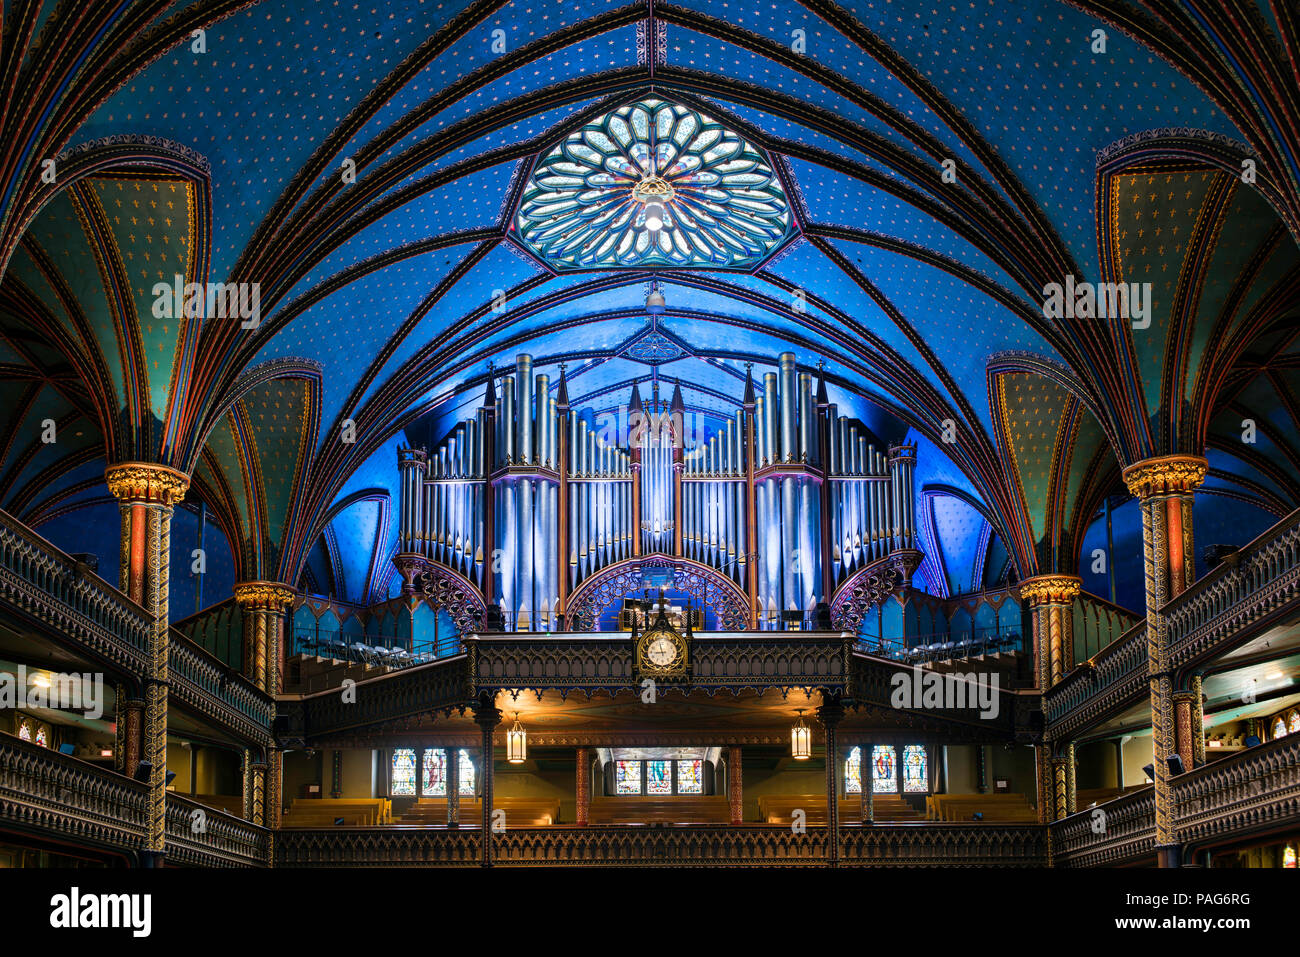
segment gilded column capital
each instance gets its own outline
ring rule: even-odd
[[[1082,581],[1080,577],[1063,575],[1043,575],[1024,580],[1018,585],[1021,599],[1029,602],[1031,607],[1052,603],[1070,603],[1079,595]]]
[[[190,479],[183,473],[162,465],[138,462],[128,462],[109,466],[105,472],[105,480],[111,494],[121,501],[157,503],[171,506],[181,501],[189,487]]]
[[[291,606],[297,595],[297,591],[281,583],[269,581],[250,581],[235,584],[234,589],[234,596],[237,603],[243,608],[269,608],[277,610],[284,610]]]
[[[1123,470],[1122,477],[1130,493],[1141,500],[1153,495],[1192,492],[1201,485],[1208,471],[1208,461],[1202,456],[1179,454],[1148,459],[1133,464]]]

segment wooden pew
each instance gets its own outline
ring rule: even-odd
[[[974,820],[977,813],[982,815],[981,820],[985,822],[1014,823],[1037,823],[1037,812],[1029,803],[1025,795],[1018,794],[939,794],[928,797],[926,802],[927,818],[933,821],[958,822]]]
[[[393,824],[391,801],[386,798],[370,798],[336,799],[330,798],[312,799],[296,798],[282,817],[282,827],[325,827],[334,826],[336,819],[342,818],[345,826],[369,826]]]
[[[560,803],[557,799],[499,796],[494,799],[494,810],[505,811],[507,826],[549,826],[558,822]],[[447,818],[447,799],[443,797],[422,797],[398,818],[397,823],[404,825],[445,825]],[[459,803],[459,819],[462,824],[473,826],[481,823],[482,805],[479,797],[461,796]]]
[[[795,795],[763,795],[758,798],[760,816],[766,824],[791,824],[795,808],[804,810],[806,823],[812,825],[825,825],[827,821],[827,810],[825,794],[799,794]],[[917,822],[923,820],[921,813],[899,794],[876,794],[873,800],[873,820],[878,823]],[[841,823],[860,820],[861,807],[858,795],[840,796],[839,807]]]
[[[688,823],[711,824],[728,824],[730,820],[730,805],[726,795],[684,796],[658,797],[636,796],[619,797],[609,796],[591,798],[589,818],[591,824],[683,824]]]

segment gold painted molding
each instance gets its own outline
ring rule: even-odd
[[[1122,477],[1130,493],[1141,500],[1155,494],[1185,493],[1193,491],[1201,485],[1208,471],[1208,461],[1201,456],[1179,454],[1143,460],[1124,469]]]
[[[1081,578],[1075,576],[1055,575],[1042,575],[1022,581],[1019,586],[1021,600],[1026,600],[1033,606],[1049,603],[1070,603],[1079,595],[1081,588]]]
[[[243,607],[266,607],[280,609],[290,607],[297,596],[297,591],[281,583],[269,581],[252,581],[239,583],[234,586],[234,596],[238,604]]]
[[[174,505],[183,499],[190,483],[190,478],[183,473],[165,466],[149,463],[129,462],[109,466],[105,472],[105,480],[111,494],[122,502],[147,502]]]

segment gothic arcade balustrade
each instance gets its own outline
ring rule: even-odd
[[[55,641],[71,647],[122,674],[144,675],[148,666],[145,651],[150,623],[146,611],[89,569],[30,530],[7,513],[0,511],[0,607],[6,607]],[[248,742],[267,744],[274,713],[274,701],[173,627],[169,644],[169,691],[176,703]]]
[[[1147,787],[1121,796],[1048,825],[1050,829],[1054,864],[1063,867],[1088,867],[1111,866],[1153,857],[1155,853],[1155,797],[1153,788]]]
[[[1260,745],[1215,761],[1173,778],[1174,824],[1181,842],[1194,845],[1212,839],[1235,838],[1285,825],[1300,826],[1300,735],[1292,735]]]
[[[1171,659],[1175,667],[1182,667],[1213,654],[1218,646],[1229,639],[1239,639],[1257,634],[1286,616],[1300,611],[1300,512],[1298,508],[1240,551],[1230,556],[1165,607]]]
[[[275,716],[275,703],[273,698],[258,689],[243,676],[172,629],[169,645],[169,692],[176,704],[215,721],[219,726],[248,741],[264,745],[271,743],[270,729]]]
[[[1148,693],[1146,623],[1142,622],[1111,643],[1094,658],[1090,667],[1076,668],[1043,696],[1043,706],[1049,738],[1065,738],[1124,705],[1138,701]]]
[[[150,622],[144,610],[88,568],[49,543],[6,512],[0,510],[0,601],[27,619],[85,648],[91,655],[132,673],[143,674],[147,666],[146,649]]]
[[[166,798],[166,842],[168,863],[208,867],[267,866],[270,831],[218,809],[191,800],[175,793],[167,793]]]
[[[1172,668],[1182,669],[1220,653],[1229,643],[1238,643],[1300,613],[1300,510],[1296,510],[1222,563],[1165,606]],[[1146,623],[1135,626],[1093,658],[1090,666],[1077,667],[1042,697],[1049,738],[1066,739],[1108,715],[1139,702],[1148,693]]]
[[[496,866],[588,866],[616,864],[643,866],[823,866],[827,863],[826,828],[812,825],[805,833],[794,833],[789,826],[759,825],[728,826],[686,825],[658,828],[615,826],[512,828],[493,836]],[[1033,825],[907,825],[845,826],[841,832],[840,865],[905,866],[958,865],[981,866],[1031,866],[1044,864],[1046,844],[1043,829]],[[282,866],[469,866],[479,862],[481,832],[476,828],[391,828],[290,829],[277,834],[277,863]]]
[[[0,734],[0,825],[78,844],[131,852],[143,849],[146,832],[148,786],[106,769],[8,735]]]
[[[584,690],[633,687],[631,638],[628,633],[560,634],[547,637],[524,635],[478,636],[467,641],[473,663],[477,691],[512,690],[522,688],[570,688]],[[836,633],[773,632],[696,633],[691,644],[692,673],[690,687],[706,689],[774,688],[809,685],[843,691],[849,671],[850,652],[846,636]]]

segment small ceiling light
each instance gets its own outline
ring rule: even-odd
[[[521,764],[526,760],[527,746],[527,733],[518,720],[518,712],[515,712],[515,721],[507,736],[507,759],[510,764]]]
[[[797,709],[798,718],[792,729],[792,755],[795,760],[805,760],[811,757],[811,730],[802,718],[803,709]]]
[[[36,672],[31,676],[30,681],[32,686],[45,689],[51,688],[51,680],[49,674],[42,672]]]
[[[666,212],[664,205],[660,202],[652,200],[646,203],[644,209],[644,223],[647,229],[653,232],[657,232],[663,228]]]

